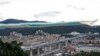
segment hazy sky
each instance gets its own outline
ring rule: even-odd
[[[29,20],[36,20],[49,21],[53,22],[64,21],[87,21],[91,20],[100,19],[100,0],[0,0],[0,20],[2,20],[10,18],[20,19]],[[99,21],[100,23],[100,20],[98,21],[94,24],[100,24]]]

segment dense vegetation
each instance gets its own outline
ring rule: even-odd
[[[21,49],[20,45],[21,47],[21,43],[18,44],[16,41],[13,41],[10,43],[5,42],[7,43],[2,42],[2,40],[0,40],[0,56],[29,56]]]
[[[74,55],[75,56],[100,56],[100,52],[82,52],[84,51],[81,52]]]
[[[58,26],[48,27],[34,28],[10,28],[0,29],[0,35],[9,35],[10,32],[15,31],[19,33],[22,33],[23,35],[27,35],[35,33],[37,30],[43,30],[44,32],[53,33],[62,34],[69,33],[73,31],[81,32],[82,33],[86,33],[91,31],[94,32],[100,32],[100,27],[99,26],[97,27],[92,27],[85,25],[78,25],[76,26]]]

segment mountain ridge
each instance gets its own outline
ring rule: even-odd
[[[38,22],[42,23],[40,22],[45,23],[47,22],[45,21],[28,21],[24,20],[12,19],[7,19],[0,22],[0,23],[5,24],[18,23],[33,23],[31,22],[38,23],[36,22],[40,23]]]

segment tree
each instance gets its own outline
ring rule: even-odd
[[[21,45],[16,42],[17,41],[13,41],[10,43],[5,42],[7,43],[5,43],[1,41],[3,40],[0,40],[0,56],[28,56],[28,54],[21,49]]]

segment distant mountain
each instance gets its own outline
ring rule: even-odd
[[[0,22],[1,23],[5,24],[14,23],[26,23],[28,21],[22,20],[12,19],[8,19]]]
[[[80,33],[95,32],[99,32],[100,34],[100,26],[94,26],[92,27],[88,25],[83,24],[79,22],[59,22],[53,23],[42,21],[30,21],[20,20],[12,19],[9,19],[5,20],[1,22],[0,23],[1,23],[0,26],[0,35],[9,35],[11,31],[12,32],[15,31],[19,33],[22,33],[24,35],[29,35],[34,33],[38,30],[43,30],[45,32],[57,34],[62,34],[69,33],[73,31],[80,32]],[[22,24],[19,24],[20,23]]]
[[[62,26],[60,27],[65,26],[71,26],[84,25],[82,23],[78,22],[51,22],[43,23],[45,22],[41,23],[43,22],[39,22],[35,21],[37,22],[33,22],[29,23],[31,22],[21,23],[12,23],[4,24],[0,24],[0,29],[9,28],[40,28],[53,27],[57,27],[58,25],[58,27]]]
[[[32,22],[37,23],[37,22],[40,23],[38,22],[42,23],[40,22],[45,23],[45,21],[28,21],[22,20],[12,19],[8,19],[6,20],[0,22],[0,23],[5,24],[18,23],[34,23]]]

